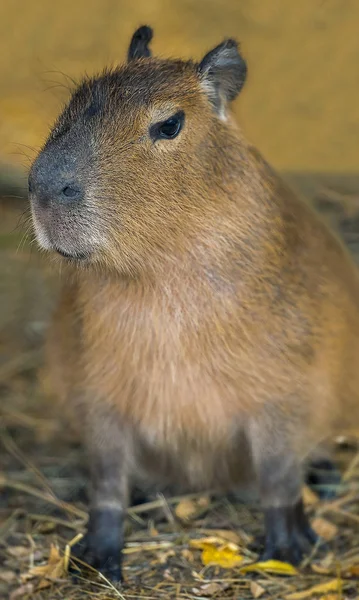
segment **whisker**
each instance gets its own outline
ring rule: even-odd
[[[42,72],[45,74],[59,74],[68,79],[72,82],[75,87],[78,83],[77,81],[67,74],[62,71],[52,70]]]

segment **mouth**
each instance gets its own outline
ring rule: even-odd
[[[70,253],[66,252],[61,249],[55,246],[54,250],[63,257],[69,260],[83,261],[89,258],[90,258],[90,254],[88,251],[87,253],[83,252]]]

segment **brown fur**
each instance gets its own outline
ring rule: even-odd
[[[242,135],[231,117],[219,118],[199,78],[194,63],[139,59],[95,80],[85,82],[66,109],[44,152],[70,129],[92,136],[95,158],[91,172],[84,174],[87,190],[85,203],[69,212],[59,205],[42,212],[33,204],[40,242],[43,230],[51,231],[53,248],[88,249],[89,231],[94,239],[90,257],[67,284],[52,329],[49,345],[55,388],[61,391],[63,401],[80,411],[91,454],[104,481],[98,497],[92,499],[92,506],[126,504],[126,480],[140,479],[195,488],[231,488],[257,481],[264,506],[273,508],[295,504],[300,492],[301,466],[320,443],[337,432],[359,424],[359,281],[356,269],[343,246],[305,203],[293,194]],[[185,128],[175,140],[152,143],[145,134],[149,123],[170,117],[179,107],[186,114]],[[86,118],[89,105],[98,116]]]

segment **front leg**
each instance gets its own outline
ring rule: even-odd
[[[264,514],[265,532],[265,547],[261,560],[275,559],[294,564],[299,564],[305,554],[309,553],[317,538],[306,517],[301,496],[302,480],[302,466],[293,449],[292,443],[293,437],[287,433],[285,425],[281,427],[277,422],[273,428],[266,431],[257,423],[251,427],[251,441],[254,463],[258,480],[260,499]]]
[[[93,567],[100,572],[107,578],[113,581],[122,581],[121,565],[122,551],[124,543],[124,520],[128,502],[128,471],[127,467],[130,451],[125,432],[115,411],[99,406],[90,410],[86,417],[86,447],[90,464],[91,483],[89,520],[87,533],[81,542],[74,549],[74,554],[83,562]]]

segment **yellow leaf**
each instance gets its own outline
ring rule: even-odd
[[[320,595],[325,594],[328,592],[339,592],[341,589],[342,583],[340,579],[334,579],[325,583],[317,585],[301,592],[296,592],[285,596],[285,600],[302,600],[307,598],[311,598],[316,595]]]
[[[297,569],[291,564],[276,560],[269,560],[267,561],[254,563],[245,567],[241,568],[241,573],[245,574],[245,573],[254,571],[265,572],[281,575],[288,575],[290,576],[299,574],[298,573]]]
[[[336,525],[325,519],[320,517],[316,517],[318,518],[313,519],[311,523],[312,527],[317,534],[322,538],[328,541],[332,540],[336,536],[338,532],[338,528]]]
[[[209,546],[207,545],[214,546],[227,546],[232,550],[238,552],[239,550],[239,546],[233,542],[229,542],[225,539],[221,537],[213,536],[203,538],[195,539],[190,540],[189,544],[191,548],[198,549],[203,549]]]
[[[237,551],[232,548],[230,544],[225,545],[219,548],[213,545],[209,544],[203,549],[201,559],[204,566],[211,564],[212,565],[217,565],[223,568],[232,568],[242,563],[243,558]]]
[[[244,559],[240,554],[238,545],[227,541],[215,536],[212,536],[204,538],[190,540],[190,547],[193,548],[202,550],[201,560],[204,565],[213,564],[226,568],[232,568],[242,563]]]

